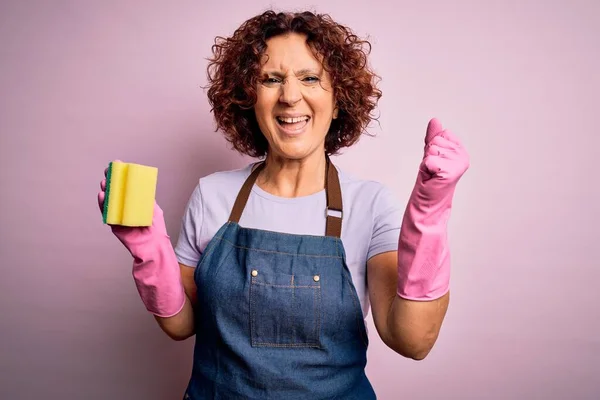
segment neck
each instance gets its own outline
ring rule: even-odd
[[[315,152],[307,157],[299,160],[289,159],[270,153],[267,154],[265,166],[258,178],[256,182],[259,187],[267,192],[280,197],[298,197],[310,195],[323,190],[325,185],[325,172],[326,160],[324,152]]]

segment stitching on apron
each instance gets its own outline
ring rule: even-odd
[[[306,288],[315,289],[319,289],[322,287],[319,285],[284,285],[272,284],[261,282],[253,281],[254,284],[257,285],[273,287],[284,288]]]
[[[319,346],[317,347],[321,348],[320,344],[321,334],[321,310],[320,308],[322,299],[321,298],[321,290],[314,290],[314,294],[315,298],[314,303],[314,312],[317,317],[316,326],[316,331],[317,335],[316,335],[319,339]]]
[[[255,277],[251,278],[250,293],[250,309],[251,337],[252,345],[258,347],[294,348],[322,348],[319,340],[302,343],[287,343],[287,344],[256,341],[253,338],[253,334],[256,324],[256,314],[254,311],[256,308],[256,302],[254,294],[255,286],[275,287],[280,288],[296,288],[313,289],[314,299],[314,307],[313,311],[316,316],[313,327],[316,331],[317,337],[320,337],[321,329],[321,316],[319,311],[321,302],[321,285],[280,285],[258,282],[257,282]]]
[[[347,285],[350,290],[353,303],[355,308],[357,307],[360,311],[360,317],[362,318],[362,309],[355,296],[354,290],[351,284],[351,278],[345,270],[344,272],[345,280]],[[366,346],[368,342],[363,331],[364,325],[364,318],[362,321],[356,316],[357,327],[360,333],[361,338]],[[361,324],[363,325],[361,328]]]
[[[338,255],[319,255],[299,253],[292,253],[268,250],[259,249],[236,245],[236,244],[222,237],[214,237],[214,238],[228,243],[232,246],[236,248],[248,250],[268,253],[281,254],[296,256],[301,256],[319,258],[343,258]]]
[[[302,347],[321,348],[320,344],[315,343],[295,344],[280,344],[264,342],[254,342],[255,347],[256,346],[265,346],[283,348],[289,347],[294,348]]]

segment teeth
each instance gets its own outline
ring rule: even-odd
[[[286,117],[277,117],[278,120],[285,123],[296,123],[308,120],[308,116],[303,116],[301,117],[288,118]]]

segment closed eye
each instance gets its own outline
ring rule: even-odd
[[[319,78],[313,76],[309,77],[303,78],[303,81],[306,82],[310,83],[314,83],[319,81]]]
[[[275,84],[281,82],[281,79],[276,78],[272,77],[267,77],[262,80],[263,83],[268,84]]]
[[[273,77],[267,77],[269,76],[262,78],[262,84],[270,86],[280,84],[283,82],[283,78]],[[303,78],[302,77],[301,81],[308,84],[311,84],[319,82],[321,80],[317,77],[313,76],[308,76]]]

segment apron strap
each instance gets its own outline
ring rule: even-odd
[[[327,206],[325,211],[326,219],[326,236],[331,236],[340,238],[341,236],[343,213],[342,199],[341,186],[339,181],[338,172],[334,165],[330,161],[329,156],[326,156],[326,180],[325,187],[327,199]],[[330,210],[340,214],[339,216],[331,215]]]
[[[341,188],[337,169],[331,162],[329,156],[326,156],[326,179],[325,186],[327,202],[327,206],[325,211],[326,219],[326,236],[341,237],[343,213]],[[237,197],[230,215],[229,221],[239,223],[241,216],[251,192],[253,186],[259,174],[265,166],[265,162],[261,162],[252,172],[246,180],[240,190]],[[331,214],[332,211],[340,216]]]
[[[246,180],[240,190],[236,199],[232,210],[230,216],[229,221],[232,222],[239,223],[242,213],[245,207],[253,186],[259,174],[265,166],[265,162],[261,162],[252,172]]]

